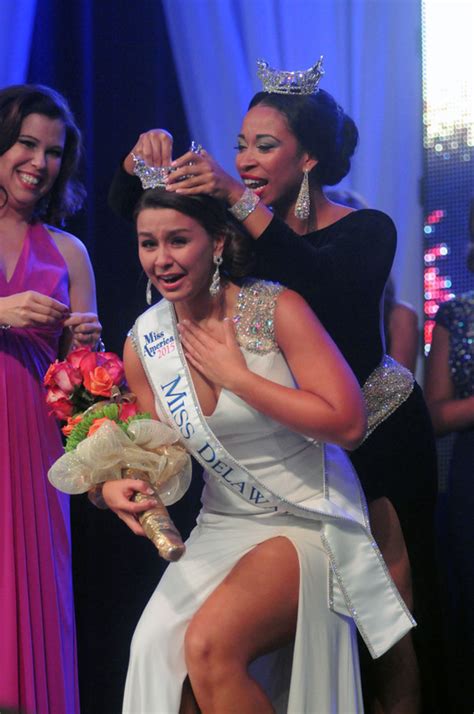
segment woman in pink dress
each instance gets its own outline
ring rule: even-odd
[[[81,152],[81,137],[66,101],[52,89],[36,85],[19,85],[0,90],[0,486],[0,709],[7,707],[20,710],[25,714],[74,714],[79,713],[70,550],[68,498],[49,485],[46,474],[53,461],[63,452],[60,434],[54,418],[48,414],[42,381],[49,364],[73,346],[95,344],[101,332],[96,313],[94,277],[87,251],[78,239],[55,227],[82,204],[83,189],[74,177]]]

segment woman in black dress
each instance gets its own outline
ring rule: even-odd
[[[472,338],[474,330],[474,291],[470,290],[440,305],[436,317],[426,375],[426,398],[437,436],[454,435],[449,466],[447,491],[440,505],[438,527],[443,544],[444,557],[443,568],[445,591],[447,634],[449,650],[447,673],[453,712],[470,713],[474,710],[474,684],[471,672],[474,653],[474,562],[473,558],[474,532],[472,517],[474,506],[474,491],[472,474],[474,455],[474,344]],[[474,273],[474,244],[471,243],[467,261],[467,268]]]
[[[241,182],[228,175],[204,150],[197,154],[189,152],[176,160],[167,180],[168,188],[186,194],[208,193],[223,200],[255,240],[256,266],[254,272],[258,277],[281,282],[305,297],[348,361],[366,394],[371,430],[364,443],[350,454],[368,498],[373,532],[399,590],[419,621],[415,640],[421,675],[423,711],[436,713],[438,705],[432,697],[433,652],[439,652],[433,546],[433,513],[436,495],[436,464],[432,429],[421,391],[408,371],[384,359],[384,344],[381,329],[381,301],[396,249],[396,231],[391,218],[377,210],[367,209],[357,211],[332,203],[324,195],[323,186],[338,184],[348,172],[359,134],[354,123],[328,93],[315,87],[310,93],[281,93],[270,75],[265,92],[258,93],[251,102],[238,137],[236,164]],[[409,634],[377,663],[374,669],[373,690],[379,711],[392,714],[418,714],[422,709],[417,661]],[[128,216],[141,192],[139,180],[129,175],[133,170],[133,153],[154,166],[170,165],[172,142],[168,133],[157,129],[142,135],[114,179],[109,198],[113,209]]]

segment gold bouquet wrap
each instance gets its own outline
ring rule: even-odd
[[[157,548],[161,556],[168,560],[177,560],[184,551],[184,544],[165,507],[177,501],[187,492],[191,479],[191,459],[173,430],[165,424],[149,419],[141,419],[129,423],[126,434],[114,421],[106,421],[90,436],[79,443],[75,450],[62,455],[49,470],[48,477],[53,486],[68,494],[83,493],[109,480],[117,480],[123,478],[137,478],[148,482],[154,491],[153,497],[138,493],[133,497],[135,501],[147,500],[151,497],[157,500],[158,506],[139,515],[139,519],[144,531]]]
[[[135,493],[132,500],[138,503],[149,500],[150,497],[155,498],[157,502],[157,506],[152,509],[149,509],[139,514],[138,519],[146,535],[153,543],[158,550],[161,557],[168,561],[177,561],[185,551],[185,547],[180,534],[169,515],[167,508],[163,503],[158,493],[152,486],[154,492],[153,496],[149,496],[140,492]],[[148,475],[144,472],[134,469],[125,469],[123,472],[123,478],[135,478],[149,482]]]

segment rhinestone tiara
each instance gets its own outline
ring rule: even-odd
[[[146,163],[140,156],[136,155],[132,152],[133,166],[133,173],[140,179],[143,189],[161,188],[163,191],[166,187],[166,180],[169,174],[177,169],[171,166],[152,166]],[[202,151],[202,145],[192,140],[189,151],[195,154],[200,155]],[[188,177],[183,176],[181,181]]]
[[[261,59],[257,60],[257,76],[261,80],[263,87],[263,91],[270,93],[309,95],[317,92],[319,83],[324,74],[322,66],[323,60],[323,56],[321,56],[316,64],[312,67],[306,70],[294,71],[276,70],[270,67],[267,61]]]
[[[134,164],[133,173],[141,180],[143,190],[154,188],[158,188],[165,189],[166,185],[166,179],[168,175],[173,169],[170,167],[156,167],[148,165],[142,158],[134,154],[132,154]]]

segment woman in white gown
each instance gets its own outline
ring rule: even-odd
[[[206,467],[201,513],[180,561],[170,565],[143,613],[133,639],[123,709],[129,714],[251,713],[289,712],[293,714],[362,713],[356,634],[357,627],[374,657],[380,656],[413,626],[413,620],[390,579],[370,532],[363,496],[355,473],[343,449],[358,446],[366,428],[363,404],[358,384],[332,341],[300,296],[275,284],[249,280],[236,284],[229,277],[241,262],[236,231],[230,226],[225,209],[213,199],[154,190],[145,192],[136,210],[140,261],[148,277],[165,299],[139,317],[124,347],[128,381],[141,409],[152,412],[178,430],[189,451]],[[138,534],[142,533],[136,514],[154,505],[152,499],[138,505],[130,501],[134,491],[148,492],[145,482],[127,480],[104,483],[104,501]],[[220,256],[226,273],[219,274]]]

